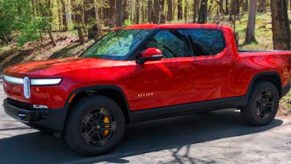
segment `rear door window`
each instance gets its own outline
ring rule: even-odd
[[[152,39],[147,43],[146,48],[157,48],[161,50],[166,58],[171,58],[186,57],[190,56],[190,55],[186,42],[186,38],[183,30],[159,30]]]
[[[219,53],[224,50],[225,46],[225,42],[224,39],[223,34],[220,30],[204,29],[194,29],[192,30],[185,30],[188,35],[188,39],[192,48],[193,54],[195,56],[208,56],[215,55]]]

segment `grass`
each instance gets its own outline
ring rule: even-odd
[[[286,96],[281,99],[280,106],[279,115],[287,115],[291,113],[291,92],[289,92]]]
[[[265,13],[267,14],[257,14],[256,22],[255,35],[257,42],[258,43],[254,43],[246,45],[244,44],[246,32],[247,24],[247,17],[246,15],[242,17],[240,21],[236,21],[236,29],[235,27],[236,32],[238,32],[240,40],[239,41],[239,47],[240,49],[249,50],[271,50],[273,49],[272,34],[272,30],[271,17],[270,13]]]

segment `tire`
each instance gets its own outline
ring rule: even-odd
[[[98,155],[106,153],[113,149],[122,139],[124,134],[125,124],[125,119],[123,113],[121,109],[114,101],[109,98],[102,96],[92,96],[84,98],[75,105],[72,110],[73,110],[68,119],[65,129],[65,138],[69,146],[75,151],[84,155],[92,156],[93,155]],[[105,134],[106,130],[103,129],[110,129]],[[107,119],[107,123],[103,122]]]
[[[277,113],[279,105],[279,94],[277,89],[274,84],[271,83],[266,81],[258,81],[260,82],[256,83],[251,94],[250,98],[246,107],[241,110],[241,114],[244,121],[248,124],[254,126],[262,126],[270,124],[274,119]]]

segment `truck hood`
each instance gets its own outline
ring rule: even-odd
[[[52,77],[57,76],[64,72],[73,71],[77,69],[79,70],[82,69],[98,68],[107,67],[120,66],[124,65],[129,64],[130,61],[119,61],[103,59],[91,58],[85,58],[75,57],[77,58],[72,58],[56,59],[52,60],[38,61],[20,64],[12,66],[9,67],[4,70],[4,74],[7,75],[17,77],[21,77],[28,76],[33,78],[34,77],[45,77],[49,76]]]

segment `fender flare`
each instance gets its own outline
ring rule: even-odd
[[[71,92],[68,97],[65,103],[64,110],[65,108],[65,119],[63,128],[63,130],[65,126],[70,112],[70,110],[72,103],[69,102],[72,96],[74,95],[77,95],[81,93],[93,93],[97,90],[101,90],[108,89],[115,90],[121,94],[122,96],[122,100],[124,101],[125,105],[125,111],[122,109],[125,113],[127,116],[124,117],[129,117],[130,110],[129,107],[128,102],[123,90],[119,87],[115,85],[97,85],[95,86],[87,86],[79,88],[76,89]],[[73,98],[73,102],[75,98],[75,96]]]
[[[246,97],[249,98],[252,92],[254,86],[257,80],[262,77],[267,76],[274,76],[278,77],[278,78],[280,81],[280,86],[279,90],[280,88],[279,93],[281,97],[282,92],[281,94],[282,90],[282,80],[278,72],[274,71],[269,71],[271,72],[262,72],[258,73],[254,76],[253,77],[250,82],[247,90]]]

